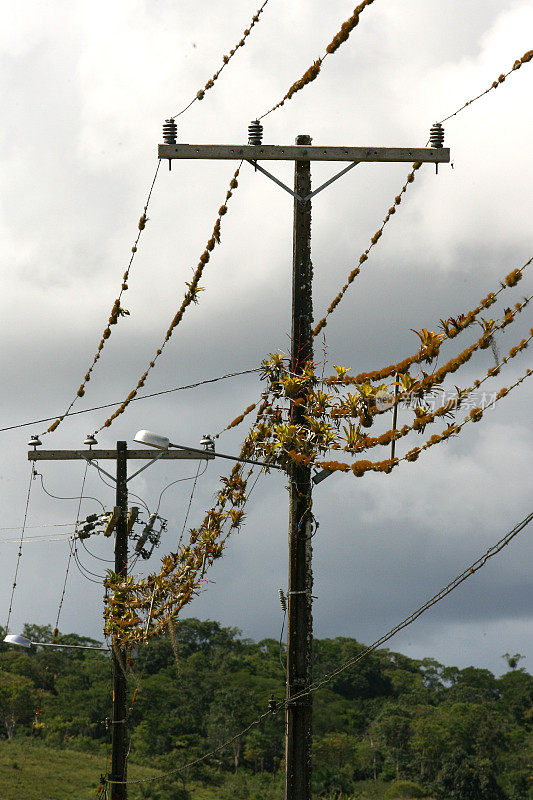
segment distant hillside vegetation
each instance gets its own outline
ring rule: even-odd
[[[313,772],[315,798],[433,797],[437,800],[533,800],[533,677],[519,667],[520,657],[506,655],[509,670],[499,679],[486,669],[446,667],[431,659],[416,660],[382,649],[342,672],[313,695],[314,717]],[[200,757],[236,735],[267,709],[270,697],[284,697],[284,650],[276,640],[267,639],[257,643],[239,637],[239,632],[215,622],[186,619],[177,623],[174,647],[168,636],[153,640],[134,655],[129,680],[129,710],[130,761],[163,772]],[[0,646],[0,762],[12,781],[18,767],[9,767],[9,754],[31,737],[33,746],[59,751],[72,750],[98,754],[98,769],[105,774],[105,753],[110,741],[111,691],[111,661],[104,653],[36,647],[29,651]],[[138,785],[132,797],[172,800],[223,798],[262,800],[282,797],[284,714],[276,713],[234,740],[226,749],[162,786],[160,780]],[[341,637],[314,641],[314,678],[325,676],[364,649],[356,640]],[[24,633],[35,641],[51,641],[51,628],[27,624]],[[97,644],[92,640],[71,634],[59,636],[60,643]],[[90,783],[94,797],[100,774],[92,773]],[[40,771],[47,770],[48,759],[42,760]],[[77,790],[76,797],[90,797]]]

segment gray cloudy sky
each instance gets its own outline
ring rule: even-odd
[[[0,38],[2,215],[2,427],[52,415],[66,408],[91,360],[117,293],[155,166],[161,123],[193,97],[239,38],[256,7],[247,0],[76,2],[7,2]],[[529,512],[531,464],[530,386],[526,383],[460,437],[387,475],[333,476],[315,489],[315,510],[321,526],[314,539],[315,629],[317,636],[347,635],[369,644],[452,578]],[[445,126],[455,168],[423,168],[358,278],[325,329],[328,363],[350,365],[352,374],[399,360],[417,348],[412,328],[436,328],[439,319],[468,310],[531,255],[531,148],[533,67],[529,64]],[[532,46],[533,4],[524,0],[387,0],[368,7],[348,42],[325,62],[319,78],[265,121],[265,142],[291,143],[299,132],[312,135],[315,144],[424,146],[431,125],[483,90]],[[147,393],[254,366],[270,351],[287,350],[290,311],[292,210],[290,197],[246,165],[223,224],[222,241],[206,270],[199,305],[191,307],[146,385]],[[171,173],[162,167],[123,304],[131,312],[115,328],[79,409],[121,399],[129,392],[160,343],[209,235],[235,165],[215,162],[175,162]],[[271,0],[255,30],[205,98],[177,120],[180,142],[245,142],[248,122],[272,106],[320,53],[352,9],[354,4]],[[473,664],[502,671],[502,652],[524,652],[531,671],[531,530],[527,530],[478,575],[390,643],[393,649],[462,666]],[[190,607],[190,614],[217,619],[251,637],[279,636],[281,620],[277,589],[287,584],[287,497],[283,478],[262,476],[247,507],[247,523],[209,575],[213,582]],[[312,213],[316,319],[320,317],[375,231],[406,177],[407,165],[363,164],[315,199]],[[218,432],[260,392],[259,380],[251,376],[135,403],[98,441],[108,447],[145,426],[194,445],[205,431]],[[23,549],[10,628],[16,632],[25,621],[54,624],[67,562],[67,542],[28,542]],[[1,433],[2,528],[22,524],[29,474],[26,442],[42,425]],[[60,629],[101,636],[101,586],[84,579],[72,564]],[[168,482],[195,474],[196,464],[170,462],[154,465],[130,485],[152,509]],[[28,526],[72,522],[78,502],[49,498],[37,478],[32,487]],[[54,496],[77,497],[84,473],[81,463],[44,463],[39,468],[45,488]],[[103,411],[70,418],[44,443],[47,448],[74,448],[106,418]],[[161,512],[170,522],[163,548],[176,546],[190,490],[191,481],[172,486],[162,498]],[[15,531],[1,530],[0,606],[6,618],[16,559]],[[194,524],[211,501],[222,468],[211,463],[197,490],[189,522]],[[482,352],[446,386],[467,385],[491,365],[491,350]],[[84,491],[110,508],[114,493],[90,470]],[[529,329],[526,315],[497,339],[503,354]],[[527,351],[508,367],[490,389],[515,380],[529,365]],[[517,289],[504,293],[499,310],[532,291],[528,275]],[[236,453],[243,429],[221,437],[220,450]],[[335,165],[313,164],[315,186],[334,172]],[[98,576],[107,564],[82,552],[83,564]],[[110,541],[88,543],[95,556],[110,558]],[[450,357],[474,337],[465,335],[445,348]],[[271,167],[283,180],[292,181],[290,164]],[[96,500],[85,500],[83,515],[101,509]],[[28,528],[28,537],[50,529]]]

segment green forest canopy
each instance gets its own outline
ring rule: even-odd
[[[380,649],[341,673],[314,695],[313,774],[316,797],[353,796],[361,781],[387,783],[395,796],[426,796],[462,800],[530,800],[533,796],[533,677],[520,667],[520,655],[503,655],[509,671],[496,678],[488,669],[447,667],[430,658],[418,660]],[[218,622],[184,619],[176,625],[174,644],[167,635],[152,641],[134,654],[129,677],[131,760],[168,770],[208,752],[236,734],[267,709],[270,697],[284,697],[284,647],[271,638],[256,643],[240,637],[237,629],[221,627]],[[33,647],[28,651],[0,645],[0,736],[5,738],[37,737],[49,746],[100,752],[109,740],[109,719],[111,715],[111,660],[105,653]],[[274,714],[194,770],[194,777],[212,784],[226,775],[270,774],[275,782],[283,761],[283,713]],[[360,652],[364,646],[352,639],[342,637],[314,641],[313,678],[320,678]],[[26,625],[23,633],[37,643],[52,639],[49,626]],[[94,640],[72,634],[59,636],[61,644],[98,644]],[[146,788],[146,797],[158,797],[156,785]]]

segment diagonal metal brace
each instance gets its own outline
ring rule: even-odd
[[[304,199],[285,184],[257,163],[257,161],[247,160],[247,163],[254,167],[255,170],[259,170],[261,172],[296,199],[302,203]]]
[[[324,189],[326,188],[349,171],[354,167],[361,162],[355,161],[350,164],[309,194],[303,197],[296,193],[280,180],[263,167],[258,164],[257,161],[247,160],[247,162],[257,170],[261,172],[301,203],[305,203]]]

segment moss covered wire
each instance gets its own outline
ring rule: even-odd
[[[511,348],[508,355],[502,359],[499,363],[488,369],[484,377],[475,381],[469,387],[462,389],[456,387],[456,395],[433,411],[429,410],[415,416],[414,422],[410,425],[405,425],[399,429],[390,429],[377,437],[366,436],[350,451],[354,453],[366,451],[378,445],[385,446],[406,436],[413,431],[422,432],[426,426],[442,418],[452,415],[470,396],[473,392],[478,390],[483,383],[499,374],[502,367],[528,347],[533,335],[523,339],[519,343]]]
[[[490,92],[497,88],[514,72],[533,59],[533,50],[528,50],[521,58],[516,60],[511,68],[508,72],[500,74],[498,78],[492,82],[490,86],[478,95],[467,101],[455,111],[447,116],[440,120],[441,124],[456,116],[462,111]]]
[[[100,427],[95,430],[95,434],[110,426],[116,418],[122,414],[137,394],[138,390],[144,386],[147,378],[182,319],[188,307],[193,303],[197,303],[199,293],[203,290],[199,283],[206,265],[209,261],[213,250],[216,244],[220,244],[221,226],[222,217],[227,213],[228,208],[227,204],[238,186],[238,176],[242,165],[241,161],[230,182],[223,205],[219,208],[218,215],[210,238],[207,243],[204,251],[201,255],[191,281],[186,283],[187,288],[181,304],[170,324],[162,343],[154,355],[148,366],[137,382],[135,387],[120,405]]]
[[[354,10],[353,14],[342,24],[340,28],[326,48],[324,55],[314,61],[298,80],[293,83],[280,101],[267,111],[257,118],[259,120],[263,119],[274,111],[281,107],[299,91],[316,79],[320,72],[323,63],[327,56],[334,53],[349,38],[350,34],[358,24],[360,15],[366,7],[372,4],[375,0],[363,0]]]
[[[520,378],[508,387],[502,387],[495,397],[483,408],[473,408],[462,422],[448,426],[440,435],[434,434],[420,447],[415,447],[402,457],[373,462],[368,460],[360,460],[352,463],[324,461],[316,463],[319,467],[333,471],[351,472],[357,477],[361,477],[368,471],[389,473],[403,461],[410,462],[416,461],[421,453],[459,433],[467,423],[480,421],[485,411],[495,405],[528,378],[533,372],[529,368]]]
[[[241,38],[238,42],[222,59],[222,64],[219,69],[215,72],[202,88],[199,89],[193,98],[183,109],[172,116],[171,119],[175,119],[187,111],[195,102],[200,101],[204,98],[206,92],[211,89],[218,78],[227,65],[239,49],[245,45],[246,41],[252,30],[259,20],[261,14],[270,0],[265,0],[252,18],[251,22],[245,30]]]
[[[500,288],[484,297],[475,308],[454,318],[441,319],[441,326],[444,333],[444,338],[436,348],[437,352],[443,340],[455,338],[459,334],[477,321],[477,317],[482,310],[487,309],[496,302],[498,295],[509,287],[514,286],[521,280],[524,272],[533,260],[532,256],[522,267],[512,270],[500,284]],[[411,366],[427,359],[432,354],[433,346],[423,347],[414,354],[396,363],[368,372],[359,374],[353,378],[349,377],[345,378],[345,383],[363,383],[367,381],[373,381],[382,380],[397,374],[403,374],[408,371]]]
[[[111,326],[116,325],[121,317],[130,315],[128,311],[122,307],[121,302],[123,293],[128,290],[128,281],[131,269],[142,233],[148,220],[147,214],[150,202],[161,164],[161,159],[158,159],[157,165],[143,211],[137,226],[138,232],[132,248],[128,263],[122,278],[120,291],[111,310],[107,325],[103,332],[93,360],[69,406],[63,414],[56,418],[48,428],[39,435],[44,435],[55,431],[71,410],[78,399],[84,396],[86,387],[91,378],[94,369],[101,356],[102,351],[111,334]]]
[[[380,227],[372,237],[369,245],[359,258],[358,264],[350,271],[345,284],[337,295],[330,304],[324,317],[318,322],[313,331],[313,335],[317,336],[327,324],[327,319],[340,303],[348,289],[360,272],[362,264],[367,261],[370,251],[377,243],[381,237],[385,226],[396,212],[397,207],[402,203],[402,197],[406,192],[408,187],[414,180],[416,171],[422,166],[422,162],[415,162],[400,192],[396,196],[393,204],[389,209]]]

